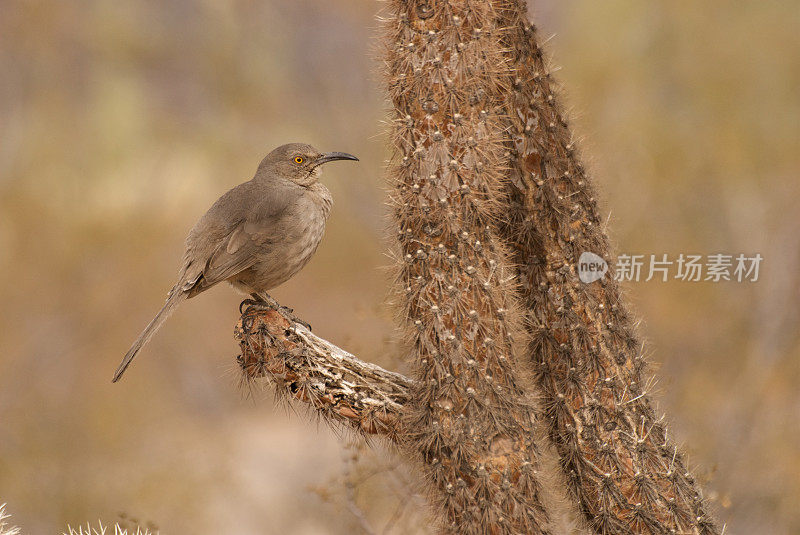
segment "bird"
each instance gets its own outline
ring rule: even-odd
[[[331,192],[319,181],[322,165],[337,160],[359,160],[354,155],[342,152],[322,153],[309,144],[289,143],[276,148],[261,161],[252,179],[233,188],[221,196],[191,229],[185,242],[185,250],[177,281],[168,294],[165,304],[130,347],[113,376],[112,382],[118,381],[141,349],[165,322],[178,305],[223,281],[251,296],[254,302],[276,304],[267,292],[288,280],[305,266],[315,252],[323,236],[333,202]]]

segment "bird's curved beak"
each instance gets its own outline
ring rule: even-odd
[[[346,153],[342,152],[330,152],[328,153],[324,153],[315,163],[315,167],[319,165],[333,161],[340,160],[347,160],[360,161],[356,156]]]

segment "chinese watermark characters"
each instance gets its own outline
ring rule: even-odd
[[[715,282],[725,281],[748,282],[758,282],[760,266],[763,258],[759,253],[749,256],[744,254],[732,255],[719,253],[706,255],[681,254],[676,257],[671,257],[666,254],[635,255],[619,254],[613,272],[613,279],[618,281],[647,282],[653,280],[664,282],[671,280],[694,282],[706,281]],[[601,279],[609,272],[609,265],[606,260],[592,252],[583,252],[578,261],[578,274],[581,281],[588,284]]]

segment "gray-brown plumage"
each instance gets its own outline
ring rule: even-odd
[[[354,156],[342,152],[322,153],[309,145],[294,143],[276,148],[262,160],[253,179],[237,186],[220,197],[190,231],[185,244],[186,249],[177,282],[168,295],[166,303],[133,344],[115,373],[113,382],[118,381],[136,355],[180,303],[224,281],[262,301],[269,299],[266,292],[288,280],[306,264],[320,243],[333,200],[328,189],[318,181],[321,164],[337,160],[359,160]]]

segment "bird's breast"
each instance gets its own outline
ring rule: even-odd
[[[275,240],[261,251],[257,263],[244,275],[248,280],[247,286],[256,291],[267,291],[283,283],[303,268],[313,256],[323,237],[332,202],[329,191],[323,186],[324,191],[320,192],[310,191],[305,195],[292,207],[282,223]]]

